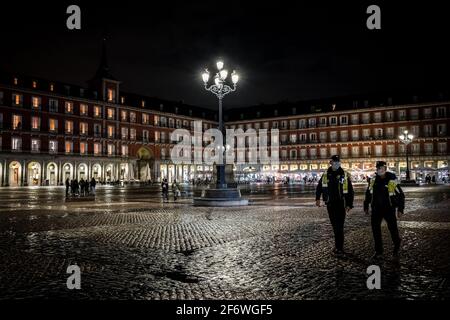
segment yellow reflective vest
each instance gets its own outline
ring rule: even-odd
[[[350,174],[346,171],[344,169],[344,175],[343,188],[343,192],[344,194],[348,194],[348,181],[350,177]],[[328,180],[327,171],[324,171],[322,175],[322,188],[328,188]]]

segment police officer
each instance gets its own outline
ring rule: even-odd
[[[354,194],[350,174],[342,169],[340,165],[340,157],[337,155],[332,155],[330,163],[331,166],[322,174],[316,189],[316,205],[320,208],[320,199],[323,195],[323,200],[327,206],[330,221],[333,228],[335,239],[335,247],[334,252],[339,256],[344,254],[344,224],[346,215],[353,207]]]
[[[364,204],[364,212],[369,215],[369,203],[372,209],[371,218],[371,223],[375,246],[375,252],[374,259],[378,259],[382,257],[383,253],[383,249],[381,225],[383,219],[386,221],[389,229],[394,246],[393,254],[396,259],[399,254],[401,240],[398,229],[397,223],[397,219],[403,214],[405,201],[404,194],[398,182],[395,174],[387,171],[386,161],[377,161],[376,166],[377,170],[375,176],[371,178],[366,193]]]

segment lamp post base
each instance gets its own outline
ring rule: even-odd
[[[244,206],[248,205],[248,200],[241,197],[240,189],[236,188],[228,188],[213,188],[203,190],[201,197],[194,198],[193,202],[194,206],[208,206],[217,207],[240,206]]]

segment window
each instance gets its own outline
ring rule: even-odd
[[[18,115],[13,115],[12,120],[12,129],[14,130],[18,130],[22,129],[22,116]]]
[[[80,115],[83,116],[88,115],[88,105],[84,104],[80,104]]]
[[[111,88],[108,88],[107,91],[107,98],[108,102],[114,102],[115,100],[115,90]]]
[[[305,142],[306,142],[307,138],[307,135],[305,133],[301,133],[303,134],[300,134],[300,141]]]
[[[310,156],[312,158],[316,158],[317,156],[317,149],[314,148],[309,150]]]
[[[31,119],[31,129],[34,130],[39,130],[40,128],[40,118],[38,117],[32,116]]]
[[[159,116],[156,116],[155,114],[154,119],[154,124],[155,126],[159,126],[160,124],[160,120]]]
[[[65,133],[68,134],[73,134],[73,121],[66,120],[65,123]]]
[[[100,106],[94,106],[94,117],[98,118],[102,117],[102,110]]]
[[[276,122],[272,122],[272,129],[278,129],[278,122],[274,121]]]
[[[327,138],[327,132],[320,132],[320,141],[322,142],[326,142]]]
[[[353,131],[352,129],[352,140],[354,141],[358,141],[359,139],[359,131],[358,129],[354,129]]]
[[[297,121],[295,120],[290,120],[289,125],[290,129],[296,129],[297,127]]]
[[[122,127],[121,130],[121,138],[124,139],[128,139],[128,128],[124,127]]]
[[[127,121],[128,116],[127,115],[127,111],[123,110],[121,112],[121,121]]]
[[[437,127],[437,132],[439,136],[445,136],[446,134],[446,124],[438,124]]]
[[[134,112],[130,112],[130,122],[135,123],[136,121],[136,113]]]
[[[330,133],[330,138],[331,142],[336,142],[337,140],[337,131],[333,131],[331,132]]]
[[[145,113],[143,113],[142,116],[142,124],[148,124],[149,122],[149,115]]]
[[[55,119],[50,118],[49,121],[49,131],[52,132],[57,132],[58,126],[58,121],[59,120]]]
[[[337,125],[337,117],[330,117],[330,125],[333,126]]]
[[[428,124],[426,125],[424,125],[423,129],[423,133],[425,137],[431,137],[432,135],[432,125]]]
[[[395,146],[393,145],[387,145],[387,155],[391,156],[395,154]]]
[[[322,127],[327,125],[327,118],[325,117],[321,117],[320,120],[320,126],[322,126]]]
[[[374,114],[374,122],[378,122],[377,123],[382,121],[381,112],[377,112],[375,113]]]
[[[114,126],[108,126],[107,130],[108,138],[114,138]]]
[[[346,142],[344,141],[348,141],[348,131],[346,130],[342,131],[340,133],[340,140]]]
[[[419,154],[420,152],[420,144],[418,143],[413,143],[411,146],[411,150],[412,154]]]
[[[101,136],[101,125],[99,124],[94,124],[94,135],[97,137]]]
[[[315,127],[316,125],[316,119],[314,118],[310,118],[309,121],[309,127]]]
[[[348,123],[348,116],[341,116],[340,120],[340,124],[343,125],[347,125]]]
[[[370,156],[371,154],[371,146],[363,146],[363,155],[366,156]]]
[[[121,149],[122,156],[128,156],[128,145],[122,145],[122,149],[121,147],[122,151]]]
[[[12,95],[13,105],[16,106],[22,106],[23,104],[23,96],[20,94],[14,94]]]
[[[37,109],[39,109],[41,106],[41,98],[39,97],[34,96],[31,98],[32,104],[32,108]]]
[[[281,121],[281,129],[286,129],[287,127],[287,122],[285,121]]]
[[[113,120],[114,118],[114,109],[112,108],[107,108],[107,118]]]
[[[101,155],[102,151],[101,144],[99,143],[94,143],[94,155]]]
[[[130,140],[136,140],[136,130],[135,128],[131,128],[130,131]]]
[[[65,104],[65,112],[68,113],[73,113],[73,102],[70,102],[66,101]]]
[[[49,143],[49,153],[57,153],[58,149],[58,144],[57,140],[50,140]]]
[[[307,150],[305,149],[301,149],[300,152],[300,156],[303,160],[304,159],[307,157]]]
[[[363,139],[367,140],[368,139],[370,138],[370,129],[363,129]]]
[[[364,124],[368,124],[370,121],[370,114],[368,113],[364,113],[362,116],[362,121]]]
[[[392,111],[386,111],[385,117],[386,115],[386,121],[393,121],[394,119],[394,112]]]
[[[399,121],[403,121],[406,120],[406,110],[399,110],[398,113]]]
[[[22,139],[19,137],[12,137],[11,144],[13,152],[14,151],[20,151],[22,147]]]
[[[416,138],[420,136],[420,127],[416,125],[415,126],[411,126],[411,132]]]
[[[426,119],[430,119],[432,116],[432,108],[426,108],[424,109],[423,110],[424,118]]]
[[[359,114],[355,114],[351,115],[351,120],[352,124],[359,124]]]
[[[115,154],[115,150],[114,146],[115,148],[114,144],[109,143],[107,146],[107,152],[108,156],[112,156]]]
[[[433,143],[427,143],[424,145],[425,151],[425,153],[428,154],[432,154],[433,152]]]
[[[317,136],[316,133],[310,133],[310,140],[311,142],[315,142],[317,140]]]
[[[376,145],[375,148],[375,155],[377,156],[381,156],[382,154],[382,146],[380,145]]]
[[[71,141],[66,141],[65,144],[65,153],[68,154],[72,153],[73,151],[73,142]]]
[[[386,138],[391,139],[393,139],[395,134],[395,130],[394,127],[388,127],[386,130]]]
[[[31,151],[34,152],[39,152],[40,148],[40,140],[38,139],[32,139],[31,142]]]
[[[82,122],[80,124],[80,135],[88,135],[88,123]]]
[[[327,156],[327,148],[320,148],[320,154],[321,158],[326,158]]]
[[[337,147],[331,147],[330,150],[330,155],[337,155],[338,154]]]
[[[143,130],[143,142],[148,142],[149,140],[149,131],[147,130]]]
[[[353,146],[352,149],[352,154],[354,157],[358,157],[359,156],[360,148],[359,146]]]
[[[49,102],[49,112],[55,113],[58,112],[58,100],[54,99],[51,99],[50,97]]]
[[[442,142],[438,143],[438,152],[442,154],[445,154],[447,151],[447,143],[445,142]]]
[[[306,128],[306,120],[304,119],[300,119],[299,122],[299,128],[302,128],[300,129]]]
[[[438,107],[437,110],[437,116],[438,118],[442,118],[446,117],[446,107]]]
[[[341,154],[344,158],[348,156],[348,147],[341,147]]]
[[[13,80],[14,85],[18,85],[18,78],[15,77]]]
[[[88,152],[88,146],[87,142],[80,142],[80,154],[83,155],[87,154]]]
[[[32,88],[36,89],[37,87],[37,82],[36,81],[32,81]]]
[[[54,90],[54,84],[50,84],[50,91],[53,92]]]
[[[418,120],[419,116],[419,110],[417,109],[414,109],[410,110],[410,119],[413,120]]]
[[[375,128],[374,131],[374,136],[379,139],[382,139],[383,137],[383,129],[381,128]]]

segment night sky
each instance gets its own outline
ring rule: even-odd
[[[103,34],[108,36],[108,61],[113,75],[123,82],[122,90],[212,108],[217,106],[215,98],[202,88],[201,73],[205,66],[214,71],[216,58],[221,57],[230,71],[236,69],[241,76],[238,92],[226,97],[225,106],[234,107],[283,101],[291,101],[406,89],[450,88],[449,14],[445,7],[429,3],[406,2],[402,7],[392,7],[382,3],[348,4],[333,4],[320,3],[315,6],[307,6],[300,1],[269,1],[262,3],[254,1],[193,1],[175,2],[167,1],[156,6],[153,1],[99,2],[61,1],[54,3],[38,1],[32,5],[17,1],[6,3],[2,1],[0,15],[0,67],[9,71],[82,85],[95,74],[99,61]],[[82,11],[82,30],[69,31],[66,27],[66,7],[71,4],[79,4]],[[367,30],[366,25],[366,9],[369,4],[378,4],[381,8],[382,30]]]

